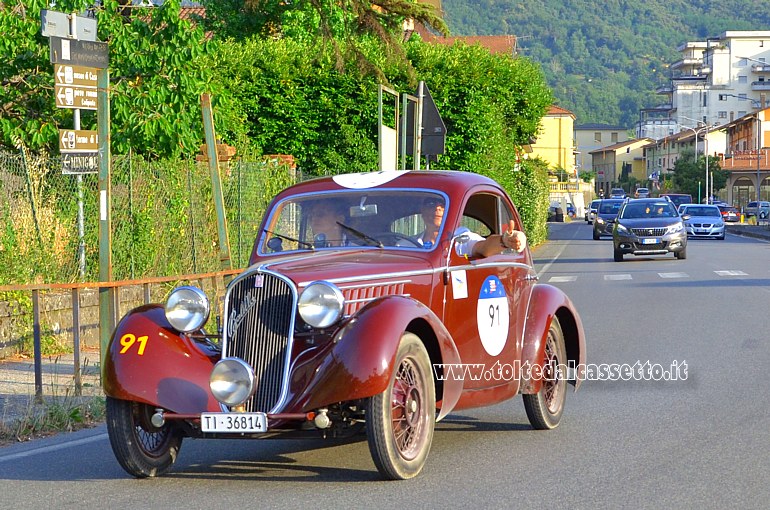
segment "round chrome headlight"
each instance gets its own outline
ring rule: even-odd
[[[241,404],[248,400],[254,392],[255,386],[255,378],[253,370],[246,362],[239,358],[224,358],[215,364],[210,377],[210,388],[214,397],[220,402],[228,406],[236,406]]]
[[[330,326],[339,320],[342,314],[344,305],[344,298],[339,288],[329,282],[321,281],[317,281],[308,285],[299,297],[298,310],[301,318],[308,324],[314,327],[321,328],[325,328]]]
[[[182,332],[190,332],[198,330],[205,324],[208,319],[210,310],[210,304],[204,292],[196,287],[188,286],[183,286],[173,290],[168,299],[165,306],[165,315],[170,324],[176,329]]]

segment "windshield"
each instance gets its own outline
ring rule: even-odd
[[[393,190],[374,192],[327,192],[293,196],[277,204],[271,213],[267,228],[261,234],[260,253],[275,253],[299,250],[335,249],[369,247],[381,248],[394,247],[424,250],[431,247],[422,242],[421,235],[426,227],[426,222],[430,222],[442,232],[447,198],[443,195],[433,192],[410,190]]]
[[[647,202],[639,203],[631,202],[627,204],[621,213],[622,219],[643,218],[674,217],[678,216],[673,206],[670,202],[667,201],[663,202]]]
[[[601,214],[617,214],[618,211],[623,203],[621,200],[616,202],[602,202],[599,207],[598,212]]]
[[[688,214],[692,216],[707,217],[717,217],[721,216],[721,214],[718,207],[710,206],[690,206],[685,208],[685,214]]]

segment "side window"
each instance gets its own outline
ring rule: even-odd
[[[500,229],[502,224],[506,224],[514,217],[512,212],[497,195],[486,193],[480,193],[471,197],[466,204],[461,221],[460,226],[466,227],[484,237],[494,234],[500,234]]]

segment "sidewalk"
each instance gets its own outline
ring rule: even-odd
[[[770,240],[770,224],[754,225],[735,223],[726,223],[726,232],[732,234],[761,239]]]
[[[80,358],[81,370],[81,395],[77,394],[75,377],[74,354],[66,354],[55,356],[44,356],[41,363],[42,373],[42,399],[47,403],[63,399],[73,402],[82,397],[102,396],[99,365],[99,353],[95,351],[81,352]],[[34,358],[0,360],[0,424],[11,423],[17,419],[34,413],[42,407],[36,403],[35,368]]]

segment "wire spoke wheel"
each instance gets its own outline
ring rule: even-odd
[[[389,386],[384,392],[369,399],[367,406],[367,434],[372,457],[380,473],[387,479],[406,479],[416,476],[423,467],[431,446],[435,422],[435,388],[430,367],[430,359],[423,344],[417,336],[407,332],[402,337],[396,358],[396,364]]]
[[[543,364],[542,383],[539,393],[522,395],[528,418],[533,428],[542,430],[553,429],[559,425],[564,409],[567,386],[566,374],[561,373],[561,368],[566,367],[566,359],[564,337],[558,320],[555,316],[551,323],[545,345]]]
[[[116,399],[108,397],[106,406],[108,431],[111,445],[117,460],[127,473],[138,478],[153,477],[167,472],[175,462],[183,437],[180,431],[167,423],[160,427],[153,426],[151,419],[154,409],[146,404]]]

